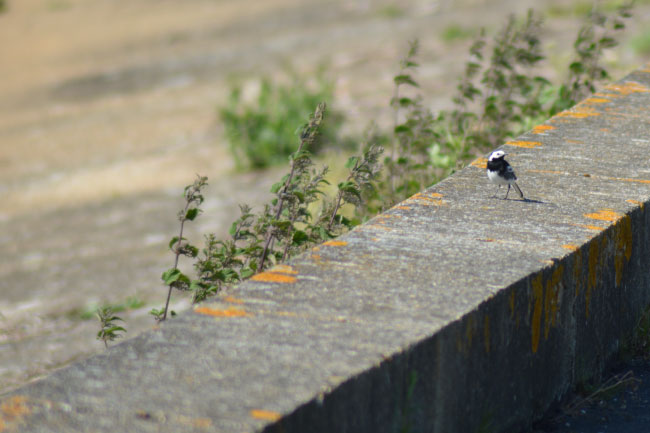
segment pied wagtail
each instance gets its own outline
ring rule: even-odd
[[[512,185],[523,200],[524,196],[521,190],[516,183],[517,178],[512,167],[504,158],[507,154],[501,150],[496,150],[489,155],[487,165],[487,176],[491,182],[498,185],[498,188],[493,197],[495,197],[502,185],[508,185],[508,189],[504,199],[507,199],[511,187]]]

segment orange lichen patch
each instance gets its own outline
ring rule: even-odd
[[[244,304],[244,301],[240,299],[236,298],[232,296],[229,295],[225,297],[224,296],[223,301],[231,303],[240,304]]]
[[[486,169],[487,163],[487,158],[484,158],[480,157],[482,158],[478,158],[469,164],[472,166],[477,167],[482,169]]]
[[[294,283],[298,280],[295,277],[281,273],[277,273],[268,271],[254,275],[250,280],[263,282],[286,283]]]
[[[583,144],[584,142],[580,140],[567,139],[566,141],[565,139],[566,143],[575,144]]]
[[[594,213],[583,214],[584,217],[597,220],[614,222],[623,217],[618,213],[611,209],[602,209]]]
[[[294,275],[298,274],[298,271],[294,270],[295,269],[291,266],[287,265],[277,265],[275,266],[269,270],[269,272],[276,273],[289,274]]]
[[[534,127],[531,132],[535,134],[541,134],[551,130],[557,129],[554,126],[543,124]]]
[[[344,246],[348,245],[348,242],[345,241],[331,240],[323,243],[322,245],[327,246]]]
[[[279,420],[282,416],[280,413],[272,411],[259,409],[254,409],[250,411],[250,415],[254,418],[262,420],[275,422]]]
[[[611,100],[606,98],[600,98],[592,97],[587,99],[586,99],[581,103],[584,104],[599,104],[611,102]]]
[[[312,254],[311,257],[313,260],[320,260],[321,258],[321,256],[320,255]]]
[[[607,227],[602,227],[593,225],[579,224],[570,224],[579,227],[585,228],[591,230],[597,231],[601,231],[605,229]]]
[[[360,229],[380,229],[386,231],[391,231],[392,229],[388,227],[383,226],[378,224],[365,224],[361,226]]]
[[[222,309],[209,307],[198,307],[194,308],[194,312],[200,314],[209,315],[215,317],[247,317],[252,315],[244,310],[232,307],[226,309]]]
[[[607,179],[613,180],[629,182],[637,183],[650,184],[650,180],[642,179],[622,178],[611,177]]]
[[[650,89],[638,83],[629,81],[631,82],[620,83],[616,83],[608,85],[604,88],[607,90],[617,92],[623,95],[628,95],[633,93],[650,92]]]
[[[31,409],[27,405],[27,397],[23,396],[14,396],[4,401],[0,405],[0,410],[5,421],[13,422],[31,413]]]
[[[532,352],[536,353],[539,347],[539,343],[541,331],[541,324],[543,300],[543,293],[542,274],[540,273],[532,280],[533,298],[533,303],[534,301],[531,329],[531,338]]]
[[[400,205],[396,206],[395,207],[395,208],[405,210],[410,210],[411,208],[410,206]]]
[[[562,244],[562,248],[567,249],[571,251],[576,251],[579,247],[578,245],[574,244],[564,244],[563,246]]]
[[[638,205],[642,209],[643,209],[645,204],[644,202],[632,199],[627,199],[626,202]]]
[[[579,104],[572,109],[566,110],[561,112],[556,115],[556,117],[575,118],[585,118],[593,116],[597,116],[601,114],[588,106]]]
[[[314,247],[312,249],[313,252],[318,252],[320,251],[320,247],[318,246]]]
[[[619,98],[622,96],[618,94],[607,93],[603,93],[599,92],[597,93],[592,94],[597,97],[602,97],[611,99],[615,98]]]
[[[180,415],[177,419],[179,423],[188,426],[201,429],[206,429],[212,427],[212,420],[209,418],[193,418]]]
[[[477,238],[477,240],[484,242],[500,242],[496,239],[490,238]]]
[[[600,128],[599,130],[602,132],[610,132],[610,129],[608,128]]]
[[[533,148],[538,147],[542,145],[542,143],[534,141],[524,141],[516,140],[514,141],[509,141],[505,143],[507,145],[525,148]]]
[[[417,193],[403,202],[405,203],[412,204],[416,204],[422,206],[439,206],[447,204],[443,199],[442,201],[443,194],[437,193],[431,193],[427,194],[421,193]]]

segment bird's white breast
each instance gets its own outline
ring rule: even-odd
[[[506,185],[510,183],[509,181],[500,176],[499,175],[497,171],[495,171],[487,170],[487,175],[490,181],[493,183],[501,185]]]

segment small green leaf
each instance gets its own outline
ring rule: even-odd
[[[276,193],[277,193],[284,184],[283,182],[277,182],[272,185],[270,192],[275,194]]]
[[[410,75],[406,74],[401,74],[394,77],[394,81],[396,85],[406,84],[410,85],[414,87],[419,87],[418,83],[414,81]]]
[[[185,217],[186,220],[193,221],[199,213],[200,211],[200,209],[196,208],[191,208],[187,210]]]
[[[180,278],[182,274],[180,270],[176,268],[172,268],[165,271],[162,275],[162,279],[165,283],[166,285],[170,285],[176,281]]]
[[[346,168],[351,169],[356,166],[357,162],[359,161],[359,157],[355,156],[349,157],[345,165]]]

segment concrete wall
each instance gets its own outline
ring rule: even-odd
[[[439,184],[403,202],[341,238],[326,243],[231,290],[101,355],[64,369],[40,381],[0,397],[0,431],[285,432],[512,432],[528,426],[579,381],[595,380],[631,331],[650,301],[650,115],[650,71],[640,70],[504,146],[517,173],[527,201],[493,199],[494,187],[487,183],[482,159]]]

